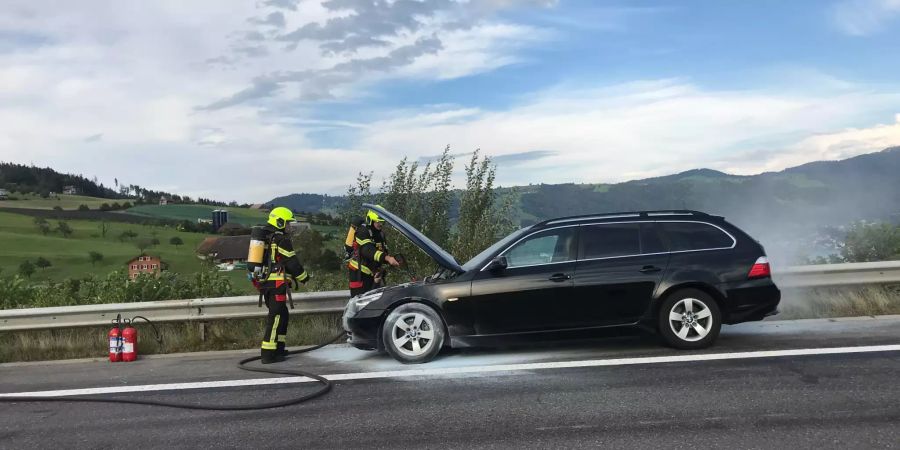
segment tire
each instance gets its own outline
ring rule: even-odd
[[[437,356],[443,345],[445,338],[445,328],[442,320],[435,310],[428,306],[420,303],[406,303],[393,310],[384,321],[381,332],[384,348],[392,357],[404,364],[417,364],[429,362]]]
[[[679,349],[702,349],[711,346],[718,337],[721,327],[721,312],[715,300],[708,294],[697,289],[684,289],[675,292],[668,296],[661,306],[658,319],[658,329],[662,338],[667,345]]]

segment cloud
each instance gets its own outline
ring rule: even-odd
[[[273,12],[269,14],[264,18],[253,17],[249,19],[248,18],[248,22],[258,25],[270,26],[278,28],[284,28],[286,24],[284,13],[280,12]]]
[[[505,185],[534,182],[615,182],[674,173],[699,167],[708,167],[736,173],[757,173],[839,155],[850,156],[899,144],[896,124],[878,125],[885,111],[892,111],[890,119],[900,110],[900,90],[874,93],[864,88],[823,93],[817,86],[809,88],[814,94],[805,95],[802,90],[710,90],[679,80],[654,80],[584,89],[564,86],[531,95],[520,104],[504,111],[477,110],[456,116],[453,109],[400,116],[375,122],[361,132],[360,140],[355,146],[379,155],[396,154],[396,148],[413,158],[434,155],[434,147],[449,144],[455,153],[480,148],[499,163],[498,179]],[[847,122],[876,124],[851,130],[846,127]],[[504,170],[515,162],[515,169]]]
[[[842,0],[832,6],[830,10],[830,17],[834,25],[843,33],[854,36],[864,36],[877,33],[887,28],[890,23],[900,18],[900,0]]]
[[[497,165],[510,166],[552,157],[558,155],[558,152],[554,151],[540,150],[534,150],[515,153],[510,153],[494,156],[492,159]]]
[[[525,43],[533,44],[548,34],[532,27],[505,23],[491,19],[497,12],[516,7],[546,7],[556,3],[548,0],[471,0],[464,2],[456,0],[398,0],[391,2],[375,0],[327,0],[315,2],[266,2],[262,6],[280,8],[261,19],[256,13],[246,22],[264,28],[233,34],[231,47],[223,55],[205,59],[207,64],[228,69],[240,66],[247,58],[262,59],[259,67],[272,67],[267,73],[257,73],[246,86],[201,107],[204,111],[227,108],[246,103],[269,109],[279,108],[274,104],[288,101],[315,101],[333,99],[355,92],[361,87],[390,78],[456,78],[496,69],[520,61],[514,54]],[[317,49],[320,56],[312,65],[309,58],[297,58],[292,53]],[[273,34],[270,27],[299,22],[293,29]]]
[[[84,138],[84,142],[88,143],[101,141],[103,137],[102,133],[98,134],[95,134]]]
[[[284,9],[293,11],[297,11],[297,6],[300,0],[267,0],[263,2],[264,7],[265,6]]]
[[[409,45],[402,46],[394,49],[386,55],[364,59],[352,59],[335,65],[329,69],[282,72],[257,78],[250,87],[201,108],[205,110],[216,110],[268,98],[283,90],[288,84],[295,84],[299,89],[299,99],[316,100],[332,97],[332,88],[356,81],[364,75],[379,72],[389,72],[395,68],[408,65],[420,56],[439,51],[443,46],[438,38],[430,38],[421,38]]]

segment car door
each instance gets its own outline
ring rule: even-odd
[[[579,311],[579,327],[603,326],[634,323],[645,313],[668,265],[669,255],[663,245],[653,222],[641,223],[616,223],[585,225],[581,227],[581,236],[574,282],[574,294]]]
[[[563,326],[560,322],[572,317],[569,307],[572,295],[578,227],[572,226],[540,231],[525,237],[501,253],[507,260],[507,268],[500,270],[482,270],[473,279],[470,301],[474,304],[475,317],[474,321],[476,333],[482,335],[530,332],[558,329]]]

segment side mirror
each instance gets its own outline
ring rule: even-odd
[[[504,270],[508,267],[508,261],[506,256],[498,256],[491,260],[486,269],[493,272],[498,272]]]

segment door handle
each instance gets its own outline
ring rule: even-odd
[[[566,274],[560,273],[559,273],[552,275],[549,279],[550,281],[557,282],[561,282],[566,281],[571,279],[571,276]]]
[[[660,272],[662,269],[658,267],[651,265],[647,265],[649,266],[644,266],[640,271],[640,272],[645,273],[653,273]]]

